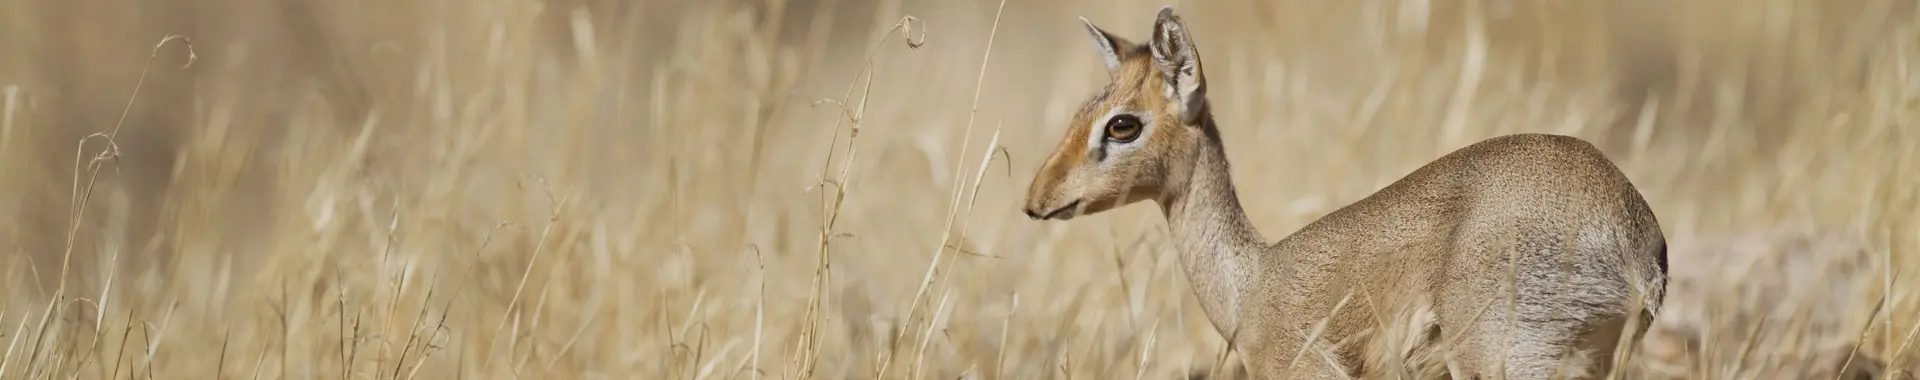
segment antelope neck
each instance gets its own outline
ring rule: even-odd
[[[1183,187],[1177,182],[1169,188],[1180,189],[1165,195],[1160,203],[1179,251],[1181,261],[1205,311],[1216,327],[1224,332],[1234,330],[1240,307],[1239,302],[1256,264],[1258,255],[1267,243],[1249,220],[1237,198],[1224,149],[1212,123],[1207,123],[1205,139],[1194,153],[1194,165],[1184,175],[1186,182]]]

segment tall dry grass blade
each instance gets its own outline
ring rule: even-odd
[[[259,352],[256,356],[256,360],[254,366],[254,370],[249,379],[252,380],[258,380],[264,371],[268,347],[262,346]],[[117,365],[116,367],[116,378],[117,376]]]
[[[157,327],[149,321],[142,320],[143,334],[148,340],[144,352],[145,359],[147,363],[149,378],[153,377],[153,373],[158,371],[154,358],[157,356],[160,344],[165,340],[168,329],[171,325],[172,319],[178,308],[178,299],[168,302],[168,307]]]
[[[16,115],[20,102],[20,88],[16,85],[8,85],[0,89],[0,106],[0,152],[6,152],[10,150],[11,142],[13,138]]]
[[[828,183],[834,185],[832,200],[823,203],[825,216],[818,239],[816,260],[811,289],[797,347],[791,362],[798,369],[792,374],[801,378],[811,377],[817,359],[820,339],[817,335],[821,306],[830,282],[830,243],[835,235],[831,232],[838,221],[840,211],[851,183],[851,169],[858,152],[856,143],[873,82],[873,59],[897,30],[905,36],[906,44],[911,49],[920,47],[925,41],[924,31],[919,41],[915,41],[910,34],[912,26],[918,19],[910,15],[902,17],[892,28],[887,30],[869,51],[865,61],[844,95],[838,100],[828,99],[814,104],[834,103],[842,116],[836,123],[832,142],[837,144],[840,127],[849,127],[846,157],[841,159],[842,166],[838,177],[828,177],[828,171],[836,152],[831,145],[820,175],[820,184],[816,185],[826,195],[824,188]],[[850,109],[848,105],[863,76],[866,80],[859,106]]]
[[[555,365],[568,354],[575,345],[588,329],[593,326],[598,319],[599,313],[603,305],[599,302],[595,302],[587,309],[585,321],[582,322],[569,337],[561,347],[561,350],[548,359],[547,363],[543,367],[543,372],[552,373]]]
[[[535,246],[526,267],[521,274],[511,298],[506,307],[506,313],[514,313],[514,307],[518,304],[533,269],[537,267],[538,260],[548,245],[547,243],[554,227],[558,224],[561,214],[560,206],[564,204],[565,200],[555,198],[550,185],[545,178],[536,176],[534,178],[542,185],[541,189],[547,198],[549,215],[547,222],[535,242]],[[491,353],[496,350],[500,331],[505,328],[506,322],[510,319],[517,320],[517,312],[514,319],[503,317],[493,330],[494,338],[488,347],[489,359],[482,369],[491,369]],[[510,373],[519,374],[519,368],[510,368]],[[510,345],[508,351],[509,358],[515,346]]]
[[[144,342],[144,346],[153,347],[158,341],[153,337],[154,333],[151,323],[143,319],[141,322],[141,329]],[[154,374],[157,370],[153,361],[150,353],[144,357],[145,361],[144,365],[146,377],[150,380],[154,378]]]
[[[928,322],[923,329],[919,342],[919,346],[915,348],[913,366],[909,368],[907,379],[918,380],[925,375],[923,364],[926,352],[933,339],[933,334],[937,325],[936,320],[948,310],[952,295],[951,289],[943,293],[933,313],[928,316]]]
[[[1019,306],[1019,296],[1018,292],[1012,292],[1009,297],[1008,313],[1003,321],[1000,337],[999,348],[996,357],[994,375],[994,379],[1001,379],[1005,376],[1007,345],[1010,339],[1009,333],[1011,332],[1012,321]]]
[[[1835,376],[1834,380],[1838,380],[1849,373],[1845,370],[1851,367],[1856,357],[1860,356],[1860,349],[1861,345],[1867,342],[1867,335],[1871,333],[1872,323],[1865,323],[1857,334],[1853,344],[1851,346],[1845,359],[1835,371]],[[1888,298],[1893,293],[1884,293],[1882,297],[1875,303],[1874,310],[1868,315],[1880,315],[1882,310],[1886,309]],[[1896,371],[1889,371],[1886,376],[1890,376]],[[1897,358],[1889,358],[1889,361],[1897,360]]]
[[[1290,371],[1296,367],[1304,356],[1310,351],[1321,358],[1315,365],[1323,365],[1337,364],[1322,347],[1324,343],[1321,339],[1322,335],[1332,324],[1333,320],[1352,298],[1352,293],[1347,293],[1329,311],[1327,316],[1322,318],[1302,341],[1302,347],[1295,352],[1287,367]]]
[[[104,282],[98,302],[92,302],[95,311],[94,330],[93,338],[86,349],[82,350],[83,356],[80,363],[73,371],[71,377],[77,378],[80,374],[99,354],[98,349],[101,342],[105,337],[107,332],[104,322],[106,317],[112,289],[117,276],[119,250],[116,249],[110,254],[106,270],[103,276]],[[86,300],[81,298],[75,302]]]
[[[1152,356],[1153,348],[1157,338],[1158,327],[1160,323],[1161,319],[1156,319],[1150,328],[1143,347],[1138,355],[1140,355],[1136,372],[1135,380],[1139,380],[1143,379],[1147,370],[1149,362]]]
[[[762,343],[764,339],[765,327],[766,285],[768,281],[764,259],[760,250],[755,245],[753,249],[756,267],[759,275],[759,285],[756,291],[754,317],[753,343],[750,354],[754,380],[760,380],[763,370],[760,366],[760,355]]]
[[[189,68],[197,58],[190,40],[184,36],[168,34],[154,46],[126,103],[116,124],[108,132],[91,134],[81,139],[76,146],[65,242],[62,254],[61,268],[55,293],[49,299],[33,344],[34,349],[28,360],[27,372],[30,376],[42,356],[40,348],[49,334],[48,329],[54,315],[59,314],[61,303],[65,296],[71,265],[71,258],[76,245],[79,229],[95,188],[100,170],[106,161],[113,160],[119,156],[119,148],[115,140],[125,123],[127,117],[136,101],[159,50],[169,42],[179,40],[186,45],[189,55],[182,69]],[[82,171],[86,142],[101,138],[107,145],[84,166],[88,169]],[[81,179],[83,172],[86,179],[83,186]]]
[[[106,141],[107,146],[94,160],[95,164],[105,160],[116,158],[119,150],[115,139],[119,134],[136,101],[159,50],[169,42],[179,40],[186,47],[188,54],[187,61],[181,66],[182,70],[189,68],[197,59],[191,40],[185,36],[168,34],[155,44],[116,123],[109,131],[103,134],[90,135],[79,142],[80,148],[76,149],[75,168],[75,175],[72,193],[74,201],[70,208],[66,242],[62,257],[60,283],[53,298],[56,302],[64,294],[71,263],[71,259],[81,220],[98,178],[99,167],[93,164],[88,165],[93,169],[88,171],[86,185],[82,188],[79,181],[79,162],[86,142],[98,136]],[[55,304],[49,303],[49,311],[53,310]]]
[[[929,264],[922,277],[914,296],[908,303],[908,311],[902,319],[903,323],[910,325],[914,320],[932,284],[946,250],[945,246],[951,237],[955,218],[960,204],[960,194],[964,187],[959,177],[963,171],[955,169],[947,210],[944,217],[942,232]],[[979,95],[983,91],[985,75],[992,56],[992,51],[1006,3],[1002,0],[997,7],[993,23],[990,29],[978,72],[975,79],[973,100],[970,106],[968,120],[963,129],[961,152],[965,152],[969,147],[979,107]],[[896,340],[903,339],[908,328],[901,328],[896,336]],[[888,367],[883,365],[875,377],[884,377]],[[890,353],[888,363],[898,353]],[[984,164],[981,169],[984,173]]]
[[[1000,148],[999,144],[1003,123],[996,123],[995,130],[988,143],[973,179],[965,215],[961,216],[961,220],[967,220],[969,223],[963,223],[960,229],[959,240],[965,241],[970,223],[972,213],[977,203],[980,186],[996,152],[1005,153],[1004,149]],[[916,352],[915,366],[911,370],[913,379],[919,376],[921,357],[926,346],[929,342],[922,339],[920,352]],[[952,291],[949,285],[954,276],[950,275],[943,278],[941,287]],[[942,314],[937,311],[933,316],[929,316],[928,320],[929,338],[932,325],[932,321]],[[958,256],[948,257],[947,266],[951,266]],[[995,257],[983,254],[978,256]]]
[[[130,309],[123,325],[123,333],[120,339],[120,345],[115,351],[115,359],[111,379],[117,379],[125,359],[125,350],[131,344],[130,335],[134,325],[133,321],[136,316],[136,312]]]
[[[13,355],[23,334],[27,322],[32,319],[29,314],[24,314],[11,335],[7,348],[4,354],[0,356],[0,376],[4,376],[8,367],[15,362]]]
[[[340,334],[339,339],[341,362],[340,375],[342,380],[347,380],[351,378],[351,370],[353,358],[352,348],[353,334],[348,332],[349,325],[347,322],[346,291],[344,287],[344,282],[336,278],[336,282],[343,284],[336,288],[337,297],[337,306],[339,310],[337,323],[339,323]]]
[[[425,346],[419,360],[415,362],[412,369],[408,371],[408,375],[403,379],[408,380],[416,378],[419,372],[426,365],[426,359],[443,346],[435,343],[437,338],[442,332],[447,330],[446,321],[446,317],[444,313],[433,329],[427,340],[423,343]]]
[[[228,351],[231,343],[231,330],[227,330],[221,337],[221,345],[218,354],[213,372],[215,378],[226,379],[224,369]]]

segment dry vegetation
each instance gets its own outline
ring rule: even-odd
[[[1105,79],[1075,15],[1127,36],[1142,37],[1160,2],[1121,1],[988,1],[522,1],[7,0],[0,10],[0,214],[15,216],[0,227],[0,378],[1002,378],[1174,378],[1215,368],[1224,344],[1195,306],[1152,206],[1064,223],[1032,223],[1017,211],[1022,192],[1073,107]],[[1911,367],[1920,297],[1904,274],[1920,267],[1920,129],[1920,8],[1896,0],[1621,0],[1574,2],[1281,1],[1221,0],[1180,5],[1203,52],[1241,193],[1254,221],[1273,238],[1372,191],[1426,161],[1480,138],[1526,130],[1573,134],[1598,142],[1638,184],[1676,242],[1769,230],[1782,223],[1860,232],[1861,249],[1886,264],[1853,273],[1871,286],[1846,287],[1868,307],[1811,309],[1863,325],[1857,350],[1891,375]],[[1745,355],[1703,356],[1680,370],[1697,378],[1731,378]],[[153,43],[170,32],[190,36],[199,60],[184,71],[185,44],[162,45],[135,100]],[[1757,328],[1775,332],[1811,324],[1775,319]],[[1770,340],[1770,352],[1793,351],[1802,340]],[[1704,344],[1741,347],[1752,339],[1706,339]],[[910,36],[889,28],[914,15]]]

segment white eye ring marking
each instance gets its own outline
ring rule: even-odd
[[[1154,132],[1152,127],[1153,115],[1145,112],[1130,112],[1120,106],[1112,109],[1089,125],[1087,136],[1086,153],[1094,162],[1102,161],[1116,153],[1130,151],[1137,148],[1137,143],[1146,139]],[[1131,115],[1139,121],[1141,129],[1132,140],[1126,143],[1112,143],[1107,138],[1107,126],[1115,118],[1122,115]]]

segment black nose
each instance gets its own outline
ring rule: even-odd
[[[1030,217],[1030,219],[1037,220],[1041,219],[1041,215],[1032,209],[1029,208],[1022,209],[1026,215]]]

